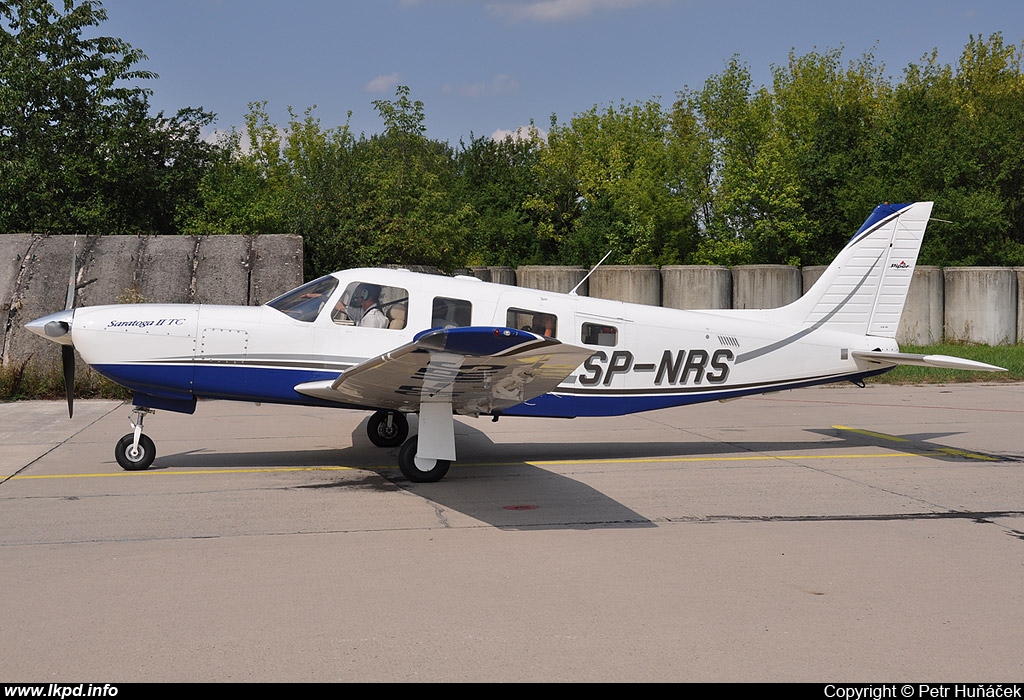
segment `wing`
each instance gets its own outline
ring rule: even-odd
[[[563,343],[525,331],[502,327],[463,327],[425,331],[419,334],[409,343],[344,371],[337,379],[300,384],[294,388],[299,393],[327,400],[375,408],[415,412],[423,402],[440,403],[450,401],[456,413],[474,415],[500,411],[551,391],[592,354],[592,350]]]

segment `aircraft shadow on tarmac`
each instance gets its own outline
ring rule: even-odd
[[[628,461],[685,456],[713,458],[717,455],[797,454],[825,449],[877,448],[909,452],[936,459],[961,462],[968,460],[1004,461],[1008,458],[952,449],[928,441],[956,433],[940,433],[894,436],[835,428],[806,430],[829,439],[812,438],[805,441],[716,442],[712,441],[620,442],[580,443],[569,440],[543,443],[496,443],[482,431],[461,421],[457,423],[460,457],[444,482],[418,485],[407,481],[394,465],[398,449],[383,450],[370,445],[363,420],[351,433],[351,447],[302,449],[294,451],[254,452],[220,452],[192,451],[158,457],[153,468],[307,468],[347,466],[355,470],[296,488],[366,488],[378,490],[405,490],[496,527],[508,529],[567,529],[655,527],[655,523],[588,485],[545,467],[544,462]]]
[[[954,462],[974,461],[991,462],[1015,462],[1024,461],[1021,455],[994,454],[971,449],[967,450],[947,446],[932,441],[964,433],[960,432],[943,432],[891,435],[838,427],[832,427],[827,429],[807,429],[806,432],[817,434],[832,438],[837,438],[843,442],[829,443],[840,448],[856,448],[872,447],[912,453],[938,460]]]

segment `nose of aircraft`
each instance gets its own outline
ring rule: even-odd
[[[53,313],[26,323],[24,327],[34,333],[51,341],[64,345],[73,345],[71,333],[74,315],[74,309]]]

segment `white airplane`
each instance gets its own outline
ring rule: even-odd
[[[456,458],[453,415],[573,417],[619,415],[847,380],[857,383],[903,363],[1000,372],[996,366],[947,356],[902,354],[894,338],[933,203],[879,205],[812,288],[798,300],[781,308],[761,310],[677,310],[486,283],[471,277],[445,277],[388,269],[353,269],[316,279],[259,307],[167,304],[113,305],[73,308],[73,264],[66,309],[25,324],[34,332],[62,345],[70,415],[75,349],[97,372],[134,391],[131,431],[116,444],[116,460],[126,470],[148,469],[155,457],[155,443],[142,432],[144,416],[158,409],[192,414],[199,398],[374,410],[367,427],[371,442],[380,447],[401,447],[397,461],[403,474],[414,483],[440,481]],[[408,413],[419,413],[419,435],[408,438]]]

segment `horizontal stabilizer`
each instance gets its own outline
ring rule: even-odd
[[[901,353],[864,351],[851,351],[852,357],[875,364],[884,365],[903,365],[936,367],[963,370],[995,372],[1006,371],[1007,369],[985,363],[944,355],[924,355]]]

